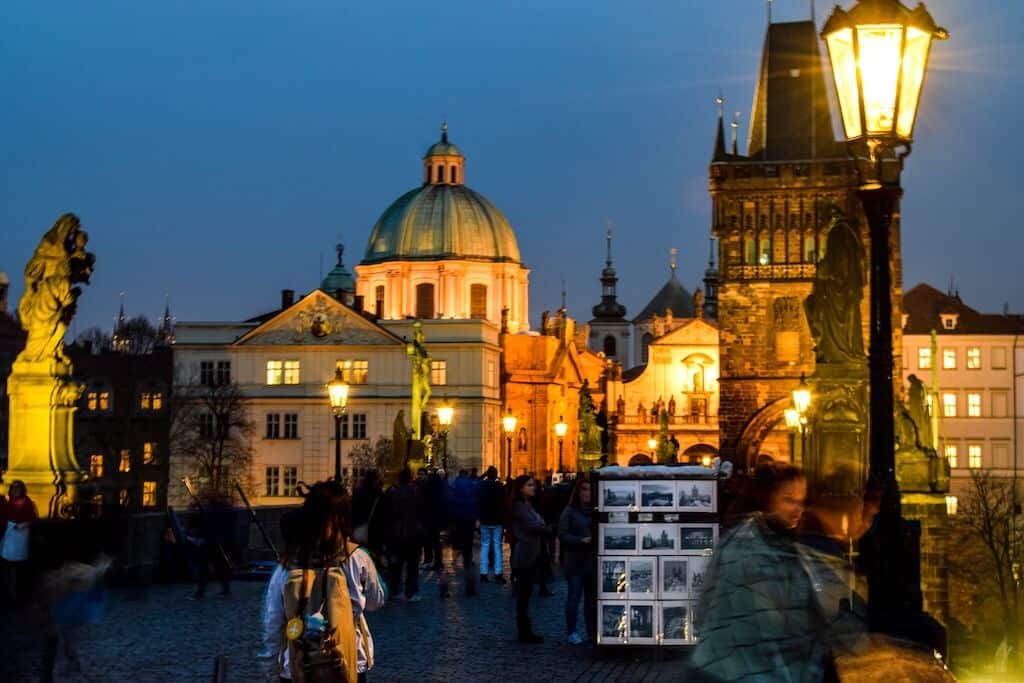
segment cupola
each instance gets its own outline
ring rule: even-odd
[[[424,184],[439,185],[462,185],[464,181],[464,168],[465,158],[458,147],[448,141],[448,127],[445,121],[441,127],[441,140],[429,147],[423,159],[424,177]]]

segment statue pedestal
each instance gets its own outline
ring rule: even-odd
[[[814,397],[807,432],[807,451],[803,457],[803,466],[812,487],[819,486],[839,471],[846,471],[842,486],[851,490],[836,493],[862,492],[869,473],[869,428],[867,367],[863,364],[819,364],[811,380]],[[834,480],[829,480],[830,485],[839,484]]]
[[[70,379],[71,365],[54,360],[36,362],[16,360],[7,382],[9,401],[9,468],[3,477],[7,483],[17,479],[25,481],[29,496],[36,500],[40,516],[67,516],[78,486],[86,477],[74,456],[73,437],[73,414],[84,387]]]

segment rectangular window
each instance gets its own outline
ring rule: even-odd
[[[366,414],[352,414],[352,439],[366,439],[367,425]]]
[[[103,476],[103,454],[92,454],[90,457],[90,478],[99,478]]]
[[[143,442],[143,464],[152,464],[156,462],[157,452],[157,442],[150,442]]]
[[[981,417],[981,393],[967,393],[968,413],[968,417]]]
[[[276,439],[280,438],[281,417],[280,413],[268,413],[266,416],[266,424],[265,439]]]
[[[158,411],[162,409],[162,392],[142,392],[140,400],[140,408],[143,410],[154,411]]]
[[[979,444],[968,444],[968,456],[969,460],[968,464],[971,469],[977,469],[982,467],[982,446]]]
[[[447,384],[447,364],[445,360],[433,360],[431,363],[431,386],[441,386]]]
[[[98,409],[101,411],[107,411],[109,408],[109,392],[105,391],[100,391],[98,398]]]
[[[1004,391],[993,391],[991,394],[991,411],[992,417],[1006,417],[1008,413],[1008,394]]]
[[[358,384],[366,384],[368,380],[368,360],[340,360],[336,362],[336,367],[342,371],[342,375],[345,382],[351,385]]]
[[[957,417],[957,395],[954,393],[942,393],[943,413],[943,417]]]
[[[349,414],[346,413],[341,415],[339,420],[340,430],[341,439],[348,439],[350,431],[349,426]]]
[[[487,385],[492,387],[497,386],[496,369],[496,363],[492,360],[487,360]]]
[[[300,383],[300,361],[296,360],[284,360],[283,383],[287,385],[295,385]]]
[[[214,434],[214,417],[212,413],[201,413],[198,417],[198,429],[200,437],[208,439],[213,438]]]
[[[155,507],[157,504],[157,482],[153,481],[145,481],[143,484],[143,488],[142,505],[145,507]]]
[[[918,369],[931,369],[932,365],[932,357],[930,348],[918,348]]]
[[[227,360],[223,361],[217,361],[216,365],[215,380],[217,384],[229,384],[231,381],[231,361]]]
[[[98,392],[92,391],[94,392],[88,392],[87,397],[87,410],[92,411],[98,411]]]
[[[991,352],[991,367],[994,369],[1005,369],[1007,361],[1007,352],[1005,347],[994,347]]]
[[[131,466],[130,450],[121,448],[119,456],[119,462],[118,471],[126,473],[130,472]]]
[[[1009,453],[1010,453],[1009,443],[999,442],[992,443],[992,467],[996,468],[1005,469],[1011,466]]]
[[[283,468],[283,482],[282,495],[292,497],[297,495],[296,487],[298,482],[297,467],[292,466]]]
[[[265,496],[276,496],[280,495],[280,467],[276,466],[267,466],[265,469]]]
[[[278,360],[271,360],[266,362],[266,385],[279,385],[283,383],[283,362]]]
[[[298,439],[298,414],[286,414],[284,416],[284,439]]]
[[[950,468],[958,468],[958,447],[954,444],[947,444],[944,449],[945,455],[949,464]]]
[[[473,284],[470,288],[470,317],[474,319],[487,319],[488,305],[487,286],[482,284]]]
[[[957,356],[956,349],[947,349],[943,349],[943,369],[957,369]]]
[[[968,347],[966,354],[966,369],[981,369],[981,349],[978,347]]]
[[[215,381],[214,368],[214,361],[200,361],[200,376],[199,380],[201,385],[213,385]]]

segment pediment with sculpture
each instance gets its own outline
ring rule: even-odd
[[[315,290],[290,307],[252,330],[237,340],[234,345],[307,345],[311,346],[334,345],[403,345],[402,340],[320,290]]]

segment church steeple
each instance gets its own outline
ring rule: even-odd
[[[130,341],[128,333],[127,321],[124,308],[124,299],[125,295],[122,291],[120,294],[120,304],[119,313],[116,320],[111,340],[113,350],[120,352],[126,352],[130,351]]]
[[[165,308],[158,334],[158,342],[160,345],[169,346],[173,344],[175,340],[174,324],[174,320],[169,308],[169,298],[165,296]]]
[[[612,264],[612,235],[611,222],[609,221],[606,233],[606,256],[605,267],[601,272],[602,295],[601,302],[592,309],[595,320],[603,320],[607,321],[623,319],[626,313],[626,308],[621,304],[617,302],[617,274]]]
[[[704,284],[703,314],[704,318],[713,319],[717,319],[718,313],[718,270],[715,263],[715,241],[713,237],[708,241],[710,242],[708,267],[705,271],[703,280]]]
[[[717,129],[712,162],[719,162],[726,161],[728,157],[726,150],[724,126],[724,98],[720,94],[715,100],[718,110]]]

